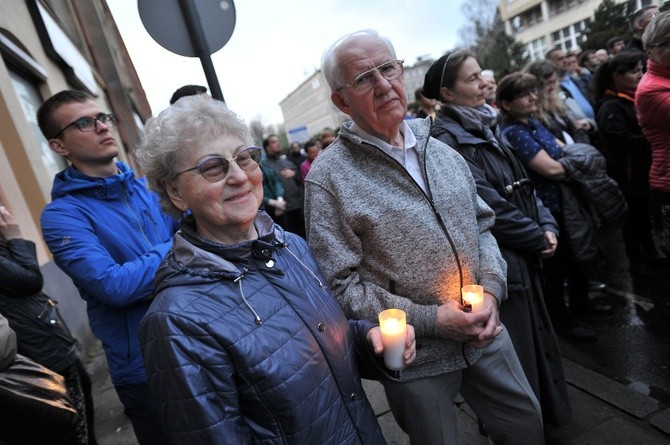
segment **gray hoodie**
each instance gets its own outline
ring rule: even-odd
[[[462,285],[478,283],[501,301],[506,298],[506,266],[490,230],[494,222],[494,213],[477,195],[474,181],[464,159],[446,144],[430,137],[430,120],[414,119],[407,122],[416,137],[420,163],[427,190],[423,191],[402,165],[370,142],[351,132],[351,122],[344,123],[337,140],[316,159],[305,181],[306,198],[305,205],[308,240],[321,268],[346,315],[350,318],[376,320],[379,312],[392,307],[404,310],[416,331],[418,345],[416,362],[402,373],[402,380],[411,380],[461,369],[479,358],[481,350],[437,336],[436,320],[437,306],[451,300],[459,300]]]

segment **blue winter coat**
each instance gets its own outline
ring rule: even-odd
[[[366,321],[348,321],[328,289],[304,240],[275,226],[267,214],[259,212],[255,222],[259,239],[234,245],[212,243],[195,235],[192,218],[186,218],[156,278],[156,296],[141,326],[141,340],[152,398],[172,444],[262,443],[267,444],[384,444],[381,431],[361,385],[358,367],[369,377],[381,371],[365,339],[373,323]]]
[[[147,189],[144,179],[138,179],[126,164],[118,162],[119,174],[104,178],[91,178],[70,167],[55,176],[52,192],[52,202],[46,206],[41,216],[42,233],[56,263],[72,280],[87,303],[88,318],[92,331],[101,341],[105,350],[112,382],[115,386],[147,382],[139,345],[139,324],[149,306],[153,291],[153,279],[160,263],[172,245],[172,236],[178,224],[161,212],[156,195]]]

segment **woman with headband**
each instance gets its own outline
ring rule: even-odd
[[[492,232],[508,265],[508,298],[500,307],[501,319],[509,332],[525,373],[541,405],[545,422],[560,426],[570,421],[570,409],[557,340],[543,299],[541,277],[541,257],[552,257],[557,245],[557,225],[550,213],[537,198],[523,165],[500,132],[497,112],[486,103],[487,83],[481,74],[481,68],[472,53],[458,49],[438,59],[429,69],[426,75],[423,90],[426,97],[440,100],[442,104],[431,132],[432,136],[450,145],[465,158],[475,179],[479,196],[495,211],[496,219]],[[530,88],[529,95],[535,94]]]

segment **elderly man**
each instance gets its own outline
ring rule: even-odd
[[[416,364],[400,372],[396,380],[383,382],[391,409],[400,426],[409,434],[413,444],[456,443],[456,416],[453,401],[459,391],[483,422],[492,441],[510,443],[542,443],[543,437],[540,407],[523,373],[508,334],[499,321],[498,306],[506,298],[505,265],[490,230],[495,215],[477,195],[474,181],[464,160],[450,147],[429,137],[429,120],[404,120],[406,108],[402,60],[398,60],[391,42],[371,30],[346,35],[324,53],[322,71],[331,91],[331,101],[354,121],[344,123],[335,142],[316,159],[306,179],[306,217],[308,239],[336,297],[350,318],[375,320],[380,311],[392,307],[404,310],[416,330],[418,344]],[[484,287],[483,307],[467,313],[461,303],[461,287],[476,282]]]

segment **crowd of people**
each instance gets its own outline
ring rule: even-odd
[[[187,85],[175,91],[168,108],[149,120],[136,153],[144,178],[116,159],[115,116],[104,111],[89,93],[67,89],[47,99],[37,112],[38,123],[51,149],[71,164],[54,178],[51,201],[41,214],[42,235],[57,265],[71,278],[85,301],[91,330],[102,341],[112,381],[140,444],[249,442],[348,444],[385,443],[360,378],[380,380],[395,419],[414,444],[457,443],[455,397],[460,393],[477,416],[492,443],[543,443],[545,428],[565,426],[572,418],[557,336],[590,341],[596,336],[580,319],[614,311],[610,305],[594,304],[588,292],[603,285],[631,292],[634,277],[655,274],[658,261],[670,255],[670,160],[665,109],[670,105],[670,14],[649,6],[632,17],[633,41],[612,38],[605,51],[585,51],[578,56],[555,47],[543,59],[498,80],[465,48],[447,52],[429,67],[410,119],[403,79],[404,67],[389,39],[370,29],[345,35],[324,51],[321,68],[335,106],[351,118],[335,132],[328,129],[303,144],[294,142],[284,151],[276,134],[255,142],[246,124],[223,103],[208,96],[206,87]],[[0,205],[0,371],[11,367],[17,352],[62,375],[77,418],[63,443],[96,444],[90,383],[75,341],[59,314],[56,301],[45,293],[33,243],[23,238],[10,210]],[[404,311],[409,325],[401,343],[404,370],[388,370],[382,357],[385,347],[377,315],[390,307]],[[472,283],[482,286],[481,303],[476,308],[465,303],[461,289]]]

